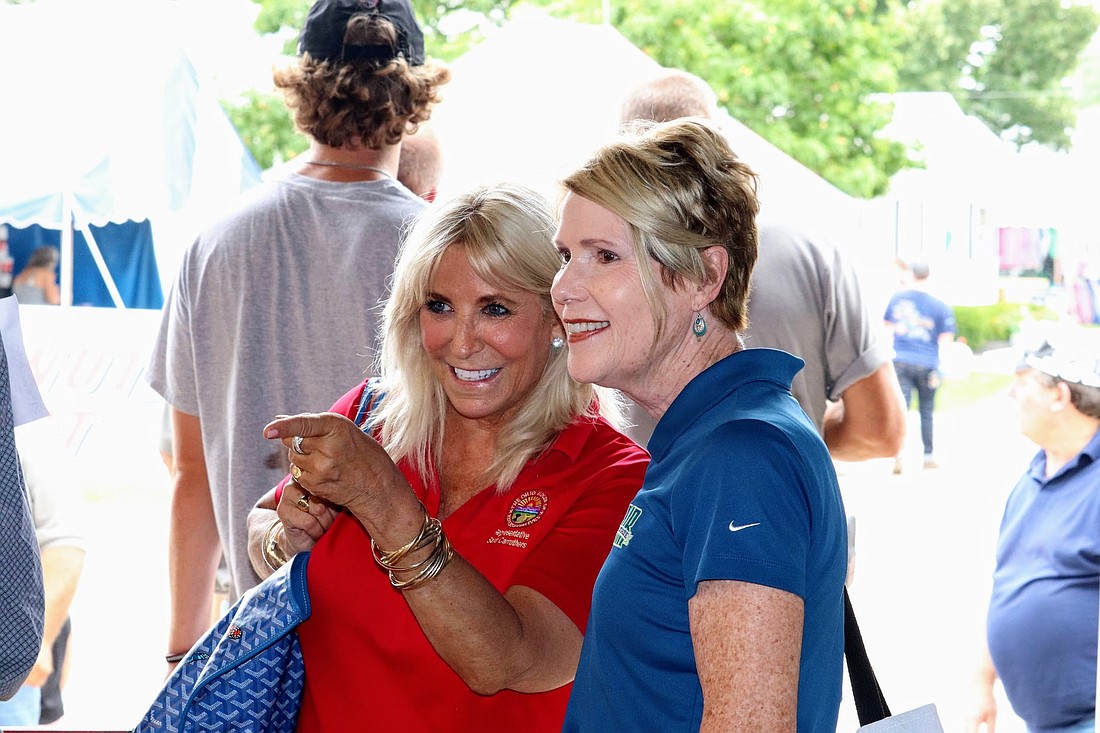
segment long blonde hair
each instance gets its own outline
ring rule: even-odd
[[[554,318],[550,288],[561,261],[552,243],[554,219],[546,201],[535,191],[516,184],[500,184],[477,189],[427,209],[409,233],[398,255],[391,294],[383,311],[379,371],[385,396],[372,418],[372,424],[381,424],[382,443],[394,460],[410,459],[422,476],[430,476],[442,449],[447,398],[432,370],[421,340],[420,313],[428,298],[432,279],[447,248],[462,245],[473,269],[484,281],[503,287],[538,294],[545,316]],[[593,387],[580,384],[568,376],[565,348],[554,348],[547,342],[549,356],[543,374],[513,419],[499,430],[493,457],[484,477],[486,485],[495,484],[499,492],[507,491],[528,461],[546,449],[558,433],[579,416],[593,414]]]

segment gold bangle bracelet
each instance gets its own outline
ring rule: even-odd
[[[404,591],[415,588],[437,576],[453,557],[453,548],[443,532],[440,520],[430,516],[422,504],[424,520],[418,533],[410,542],[398,549],[387,552],[379,550],[372,539],[371,543],[372,553],[377,564],[388,572],[391,585],[396,589]],[[425,558],[407,565],[400,564],[409,554],[430,546],[432,550]],[[399,579],[395,573],[417,571],[414,576],[405,580]]]
[[[444,534],[440,533],[438,541],[429,558],[429,562],[426,567],[413,577],[404,581],[397,578],[392,570],[388,573],[391,584],[396,590],[405,591],[413,589],[433,579],[443,570],[453,557],[453,548]]]
[[[264,534],[262,544],[262,555],[265,563],[273,573],[288,562],[287,556],[282,552],[278,545],[278,532],[284,530],[281,520],[276,518],[269,525]]]
[[[402,547],[392,551],[383,551],[378,548],[372,537],[371,542],[372,553],[376,562],[386,570],[399,569],[404,569],[397,564],[408,555],[416,551],[436,542],[436,536],[442,532],[440,520],[430,516],[425,508],[421,504],[424,517],[421,527],[415,538]]]

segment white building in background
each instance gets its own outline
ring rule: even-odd
[[[944,92],[909,92],[892,95],[894,118],[881,134],[913,146],[913,155],[924,167],[896,173],[887,194],[869,203],[868,226],[882,230],[892,227],[894,248],[899,260],[921,259],[942,265],[955,303],[991,303],[1003,294],[1015,300],[1046,293],[1049,276],[1059,285],[1075,276],[1084,251],[1095,251],[1095,228],[1084,220],[1095,197],[1095,185],[1089,185],[1086,166],[1091,154],[1093,169],[1100,158],[1094,120],[1100,119],[1100,110],[1084,111],[1072,153],[1059,153],[1035,144],[1020,150],[1002,140],[977,118],[964,113],[952,96]]]

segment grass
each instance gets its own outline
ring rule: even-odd
[[[1003,392],[1009,387],[1013,380],[1013,375],[981,372],[972,372],[964,379],[946,379],[936,395],[936,412],[947,411],[970,406]]]

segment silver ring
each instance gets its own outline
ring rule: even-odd
[[[300,436],[294,436],[292,440],[292,450],[296,453],[303,455],[306,453],[302,449],[302,444],[303,438]]]

